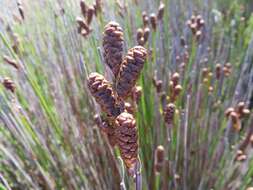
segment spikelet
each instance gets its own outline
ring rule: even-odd
[[[119,24],[115,22],[109,22],[105,27],[103,36],[103,40],[104,56],[105,62],[109,67],[112,71],[115,76],[115,78],[118,74],[123,58],[123,43],[124,45],[123,31]]]
[[[127,98],[129,96],[132,89],[134,87],[137,80],[140,74],[144,64],[147,57],[147,51],[144,47],[140,46],[135,46],[135,47],[129,50],[125,58],[124,59],[118,75],[116,87],[116,91],[119,97],[123,99]]]
[[[88,78],[88,87],[91,93],[96,100],[99,105],[100,105],[102,110],[108,114],[108,116],[113,117],[117,117],[120,113],[120,106],[117,105],[115,96],[113,92],[112,88],[109,82],[101,75],[97,73],[91,73]]]
[[[132,175],[137,161],[138,153],[138,137],[136,125],[136,122],[132,114],[125,112],[123,112],[116,118],[115,123],[116,128],[115,130],[115,134],[117,138],[117,144],[118,144],[121,156],[129,173]]]

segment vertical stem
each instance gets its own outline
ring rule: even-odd
[[[185,113],[184,128],[184,171],[183,176],[184,190],[187,190],[187,181],[186,177],[187,179],[188,167],[188,159],[187,144],[188,144],[187,142],[188,138],[187,140],[188,130],[188,123],[189,111],[189,107],[190,95],[187,95],[187,101]]]

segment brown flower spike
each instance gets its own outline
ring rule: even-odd
[[[116,87],[116,91],[119,97],[123,99],[127,98],[130,94],[131,90],[133,89],[143,67],[147,57],[147,51],[144,47],[140,46],[135,46],[135,47],[129,50],[125,58],[124,59],[118,75]]]
[[[117,105],[115,96],[111,86],[109,82],[101,75],[97,73],[91,73],[88,78],[88,87],[91,93],[96,100],[99,105],[100,105],[102,110],[108,114],[108,116],[113,117],[117,117],[120,113],[120,107]]]
[[[117,137],[117,143],[119,147],[121,156],[130,174],[133,174],[137,160],[138,156],[138,143],[137,141],[138,137],[136,125],[136,122],[132,114],[126,113],[128,112],[123,112],[116,118],[115,122],[116,130],[115,128],[115,133]]]
[[[165,123],[169,126],[173,125],[174,116],[176,107],[175,106],[173,103],[168,103],[170,104],[167,104],[164,110],[164,117]]]
[[[103,40],[104,56],[105,62],[109,67],[112,71],[115,76],[115,78],[118,74],[123,58],[123,43],[124,45],[123,31],[119,24],[115,22],[110,22],[105,26]]]

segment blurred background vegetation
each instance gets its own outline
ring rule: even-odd
[[[135,180],[128,176],[119,158],[119,151],[110,147],[108,140],[94,121],[94,115],[100,113],[99,107],[94,101],[87,88],[86,79],[89,73],[96,71],[110,78],[106,67],[103,63],[102,48],[102,35],[105,25],[110,21],[117,21],[124,30],[125,46],[124,51],[137,44],[136,37],[137,29],[143,26],[142,19],[142,12],[157,14],[160,3],[164,2],[165,8],[163,19],[158,21],[156,31],[150,27],[151,32],[145,47],[151,52],[138,83],[142,88],[142,95],[135,115],[138,124],[139,142],[139,154],[141,163],[142,189],[187,189],[244,190],[253,185],[253,164],[251,142],[253,145],[253,115],[251,114],[240,120],[240,129],[235,131],[232,119],[224,116],[228,107],[236,107],[239,102],[244,102],[247,109],[251,110],[253,105],[253,2],[249,0],[159,0],[102,0],[102,11],[93,17],[91,25],[92,32],[85,37],[78,33],[76,19],[82,15],[79,0],[24,0],[19,4],[13,0],[0,0],[0,79],[2,84],[8,78],[15,87],[14,93],[4,85],[0,85],[0,190],[14,189],[18,190],[33,189],[104,189],[135,189]],[[181,93],[175,103],[176,109],[173,126],[170,130],[171,140],[167,140],[168,130],[163,118],[163,107],[161,99],[169,101],[169,82],[175,71],[180,74]],[[205,23],[201,40],[196,40],[185,22],[194,15],[202,15]],[[165,159],[162,172],[156,172],[154,167],[156,147],[161,144],[165,150]],[[229,62],[232,69],[230,76],[222,76],[219,80],[215,78],[215,66],[219,63],[222,67]],[[155,77],[162,81],[162,92],[158,93],[153,82]],[[210,76],[204,84],[202,73],[203,68],[208,68]],[[189,61],[182,71],[183,58],[188,52]],[[182,47],[181,42],[182,35],[188,48]],[[86,4],[91,7],[94,1],[87,0]],[[23,20],[19,10],[22,5]],[[238,154],[245,156],[237,160]],[[15,63],[10,66],[10,60]]]

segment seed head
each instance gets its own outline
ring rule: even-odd
[[[144,12],[146,11],[142,12],[142,16],[143,24],[144,27],[148,26],[149,20],[149,19],[146,12]]]
[[[119,73],[117,80],[116,89],[118,96],[124,99],[130,95],[130,93],[135,85],[143,67],[147,57],[147,51],[144,47],[140,46],[135,46],[134,48],[130,49],[124,59],[121,67]]]
[[[109,22],[105,27],[103,35],[103,40],[104,56],[105,62],[112,71],[116,78],[120,69],[123,58],[123,47],[124,43],[123,32],[122,28],[120,27],[118,23],[114,22]]]
[[[113,117],[117,117],[120,113],[120,107],[121,106],[117,105],[115,96],[111,86],[109,82],[101,75],[97,73],[91,73],[88,78],[88,87],[91,93],[96,100],[97,102],[100,106],[102,110],[108,114],[108,116]]]
[[[164,14],[164,10],[165,6],[164,3],[161,2],[158,10],[157,18],[158,20],[162,20]]]
[[[115,123],[116,128],[115,130],[115,134],[117,138],[117,143],[119,147],[120,153],[125,165],[129,172],[134,171],[135,166],[137,161],[138,153],[138,137],[136,125],[136,122],[132,114],[125,112],[123,112],[116,118]]]
[[[162,145],[160,145],[156,148],[155,155],[155,171],[159,173],[162,171],[165,157],[164,148]]]
[[[174,116],[176,107],[175,106],[173,103],[168,103],[170,104],[167,104],[164,110],[164,119],[166,124],[170,126],[173,125]]]
[[[215,69],[216,75],[216,79],[220,79],[221,73],[221,64],[216,64]]]
[[[94,14],[94,10],[95,11],[93,7],[89,7],[87,11],[87,20],[86,20],[88,25],[90,25]]]
[[[80,2],[80,6],[82,14],[84,18],[86,17],[87,9],[87,5],[86,5],[84,0],[81,0]]]
[[[156,30],[157,24],[157,19],[155,14],[153,13],[151,14],[150,15],[150,22],[153,30]]]

